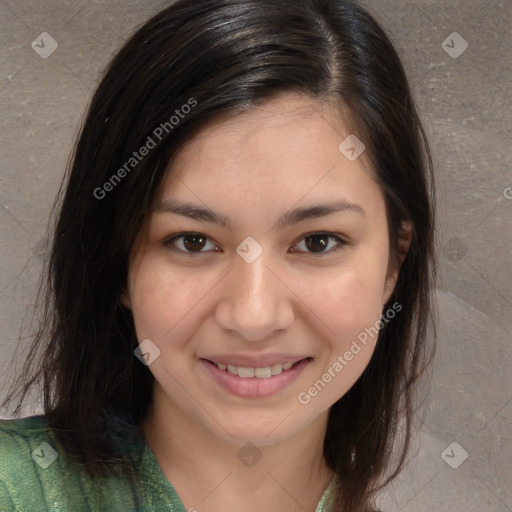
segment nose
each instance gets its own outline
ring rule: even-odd
[[[278,332],[286,330],[293,324],[295,317],[293,302],[293,294],[280,277],[278,268],[272,266],[263,253],[256,261],[249,263],[240,258],[235,262],[235,267],[226,277],[221,298],[218,303],[215,312],[215,319],[218,326],[247,341],[263,341],[271,337]]]

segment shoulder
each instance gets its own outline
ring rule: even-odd
[[[0,510],[18,510],[19,497],[25,495],[24,501],[30,502],[30,496],[39,492],[36,485],[38,478],[37,464],[48,465],[57,452],[52,446],[43,416],[34,416],[29,418],[10,420],[0,420]],[[26,505],[37,505],[33,502]]]
[[[0,420],[0,445],[4,454],[4,449],[18,448],[29,445],[35,440],[44,439],[48,439],[48,433],[46,423],[43,416],[33,416],[28,418],[4,420]]]
[[[0,420],[0,510],[9,512],[35,510],[72,510],[76,512],[98,510],[103,510],[105,505],[110,510],[133,510],[133,497],[120,478],[91,479],[82,466],[66,453],[52,431],[48,429],[44,416],[34,416],[28,418],[9,420]]]
[[[46,457],[51,457],[51,441],[44,417],[40,416],[34,416],[28,418],[9,420],[0,420],[0,480],[5,480],[13,476],[12,472],[27,472],[32,468],[33,463]],[[38,447],[41,450],[43,455],[39,458],[35,452]]]

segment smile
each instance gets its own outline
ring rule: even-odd
[[[237,367],[233,365],[214,362],[214,363],[220,370],[228,372],[233,375],[237,375],[243,378],[256,378],[263,379],[272,377],[290,369],[299,362],[298,360],[295,364],[290,362],[277,364],[260,368]]]
[[[290,385],[311,362],[314,358],[309,357],[293,362],[279,363],[263,367],[245,367],[216,362],[206,359],[201,359],[202,366],[216,383],[231,394],[244,398],[263,398],[268,397],[284,389]]]

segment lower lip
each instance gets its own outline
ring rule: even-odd
[[[262,398],[270,396],[280,391],[293,382],[303,370],[311,361],[311,359],[304,359],[288,370],[283,370],[280,374],[263,379],[257,378],[243,378],[237,375],[234,375],[224,370],[220,370],[214,363],[201,358],[200,362],[220,385],[229,392],[237,396],[245,398]]]

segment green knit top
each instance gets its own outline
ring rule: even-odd
[[[141,511],[170,512],[187,512],[176,491],[162,472],[154,455],[147,444],[143,442],[128,441],[129,436],[121,440],[121,447],[137,478],[132,478],[119,472],[100,479],[92,479],[80,464],[68,455],[51,430],[47,429],[44,416],[33,416],[28,418],[0,421],[0,512],[119,512]],[[330,512],[334,496],[332,480],[316,507],[316,512]]]

